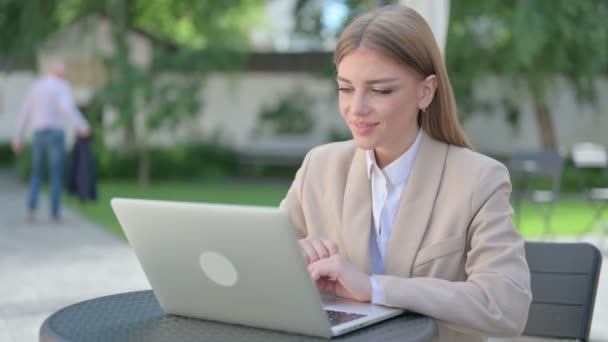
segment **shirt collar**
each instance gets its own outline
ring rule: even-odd
[[[398,158],[392,162],[380,171],[384,172],[391,184],[395,185],[404,182],[409,176],[420,145],[422,134],[422,130],[421,128],[414,142],[407,151]],[[371,179],[371,176],[374,166],[379,170],[373,149],[369,150],[366,150],[367,172],[368,178]]]

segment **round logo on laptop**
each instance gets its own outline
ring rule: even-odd
[[[222,286],[234,286],[238,279],[238,275],[236,269],[229,259],[221,254],[211,251],[203,251],[199,258],[200,265],[203,272],[210,280]]]

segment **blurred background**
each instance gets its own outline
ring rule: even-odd
[[[0,0],[0,175],[6,179],[0,193],[4,197],[2,218],[23,217],[27,181],[32,167],[28,153],[15,158],[10,147],[16,123],[26,92],[50,61],[63,60],[77,105],[93,126],[92,150],[96,167],[97,199],[89,200],[66,194],[64,200],[70,210],[98,227],[124,236],[109,207],[110,198],[117,196],[278,206],[307,150],[322,143],[349,139],[350,135],[338,112],[332,53],[336,37],[351,18],[371,8],[393,3],[408,4],[419,10],[432,27],[443,54],[457,99],[460,118],[476,149],[505,163],[511,170],[516,226],[527,239],[586,239],[600,246],[607,246],[608,165],[605,148],[608,138],[608,1],[534,0],[403,0],[397,1],[327,0]],[[76,134],[70,133],[67,147],[70,151]],[[70,225],[69,214],[63,224]]]
[[[106,200],[118,185],[124,195],[143,196],[162,185],[176,190],[185,183],[185,189],[174,196],[182,199],[205,200],[214,190],[205,188],[227,179],[279,184],[275,192],[263,192],[242,200],[277,205],[305,152],[315,145],[350,137],[337,109],[332,50],[336,36],[350,18],[372,7],[399,2],[416,6],[431,24],[444,55],[458,101],[461,121],[477,150],[506,162],[518,151],[560,150],[567,158],[561,181],[561,192],[580,192],[580,185],[567,155],[574,144],[585,141],[608,144],[608,84],[605,77],[608,65],[607,1],[455,1],[254,0],[208,1],[173,1],[1,0],[0,11],[0,164],[15,168],[27,180],[29,157],[14,158],[9,148],[17,116],[27,90],[49,61],[60,57],[67,65],[67,76],[80,109],[94,126],[94,151],[104,213],[99,217],[111,226],[113,221]],[[540,234],[542,222],[531,216],[526,233]],[[568,225],[569,233],[580,233],[583,228]],[[219,193],[217,200],[231,200]]]

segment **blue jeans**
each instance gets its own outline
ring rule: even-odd
[[[63,169],[65,150],[65,139],[63,130],[42,130],[34,133],[32,148],[32,166],[30,186],[30,194],[28,202],[28,207],[32,212],[36,209],[45,168],[44,163],[45,155],[48,162],[50,173],[50,187],[51,213],[53,217],[58,218],[60,211],[60,206],[63,178]]]

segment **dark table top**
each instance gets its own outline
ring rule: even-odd
[[[165,314],[159,305],[152,291],[139,291],[107,296],[78,303],[59,310],[47,318],[40,329],[40,342],[72,341],[102,342],[120,341],[146,341],[150,342],[161,341],[326,341],[324,339],[288,333],[170,315]],[[408,313],[333,339],[343,341],[428,341],[436,335],[436,326],[434,320],[429,317]]]

